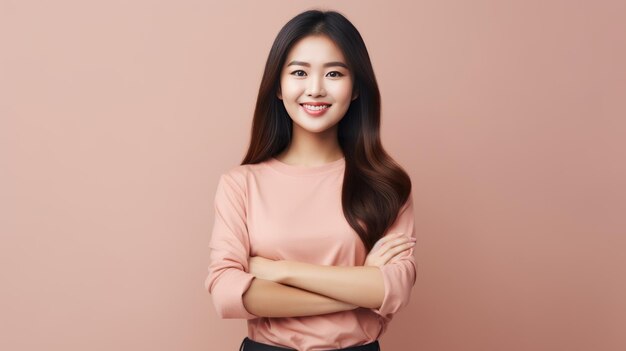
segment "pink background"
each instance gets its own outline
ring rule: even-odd
[[[219,320],[203,287],[213,215],[213,198],[219,174],[240,162],[247,147],[254,104],[267,54],[279,29],[294,15],[313,7],[340,11],[359,28],[371,55],[383,98],[382,140],[387,150],[408,170],[413,180],[416,209],[418,278],[410,306],[398,314],[381,340],[382,351],[411,350],[626,350],[626,259],[622,258],[626,243],[626,34],[625,1],[234,1],[1,1],[0,6],[0,253],[0,350],[237,350],[247,330],[244,320]]]

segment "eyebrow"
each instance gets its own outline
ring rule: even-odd
[[[329,67],[338,66],[346,68],[344,69],[349,69],[347,65],[342,62],[336,61],[332,61],[334,62],[330,62],[323,64],[323,67]],[[286,66],[297,65],[309,67],[312,65],[310,63],[299,61],[292,61]]]

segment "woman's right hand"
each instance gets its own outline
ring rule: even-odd
[[[386,264],[395,257],[403,252],[412,248],[415,244],[413,238],[402,233],[395,233],[386,235],[377,241],[365,260],[364,266],[376,266],[380,267]]]

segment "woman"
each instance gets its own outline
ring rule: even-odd
[[[411,181],[406,172],[386,154],[379,140],[380,110],[380,94],[366,47],[357,29],[342,15],[333,11],[310,10],[297,15],[284,26],[276,37],[267,60],[255,109],[250,146],[243,162],[220,176],[215,197],[215,219],[210,245],[211,250],[208,276],[205,283],[220,317],[247,319],[249,333],[239,350],[380,350],[378,339],[385,331],[394,314],[408,303],[416,277],[416,265],[413,255],[415,238]]]

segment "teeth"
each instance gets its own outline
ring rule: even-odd
[[[314,110],[316,111],[328,108],[331,105],[327,105],[315,106],[311,105],[303,104],[304,107],[310,110]]]

